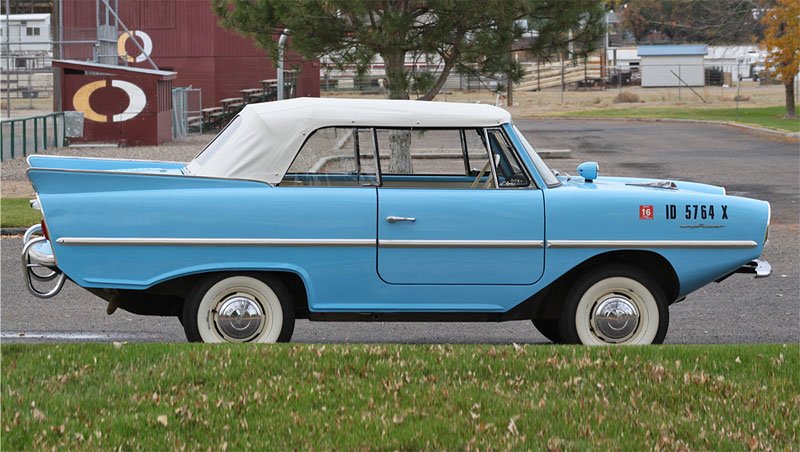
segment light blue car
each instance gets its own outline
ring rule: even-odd
[[[771,209],[767,202],[726,195],[724,188],[696,183],[598,176],[598,165],[590,161],[578,166],[578,176],[554,175],[516,128],[505,110],[486,105],[380,100],[304,99],[249,105],[190,163],[31,156],[28,173],[45,219],[26,233],[22,257],[25,277],[32,294],[46,299],[57,294],[67,279],[108,301],[109,314],[118,307],[137,314],[178,316],[190,341],[270,342],[291,340],[295,320],[498,321],[528,319],[553,342],[593,344],[643,344],[663,342],[668,328],[668,306],[707,284],[740,272],[768,277],[772,268],[758,259],[767,240]]]

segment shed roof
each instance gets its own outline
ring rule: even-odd
[[[638,47],[638,56],[682,56],[697,55],[699,56],[708,54],[708,46],[704,44],[699,45],[647,45]]]
[[[52,66],[82,71],[102,73],[112,75],[132,75],[132,74],[158,77],[165,80],[174,79],[178,73],[171,71],[166,71],[124,66],[113,65],[96,63],[87,61],[73,60],[52,60]]]
[[[476,128],[496,126],[510,121],[512,116],[506,111],[492,105],[398,100],[299,98],[288,100],[247,105],[239,114],[235,126],[221,132],[219,142],[213,149],[209,146],[210,155],[198,155],[187,167],[190,173],[203,176],[239,178],[260,180],[275,184],[280,181],[308,135],[320,128],[336,126],[355,127],[412,128]],[[222,137],[228,131],[229,137]]]
[[[50,19],[50,14],[40,13],[42,14],[13,14],[8,16],[9,22],[28,21],[44,21]],[[6,15],[4,14],[0,16],[0,22],[6,22]]]

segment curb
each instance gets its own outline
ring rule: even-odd
[[[0,235],[4,236],[11,235],[21,235],[25,233],[27,229],[28,228],[0,228]]]
[[[555,159],[566,159],[571,157],[571,149],[536,149],[536,153],[542,158]]]
[[[766,128],[728,121],[699,120],[689,119],[667,118],[606,117],[563,116],[531,116],[526,119],[558,119],[581,120],[600,120],[623,121],[652,122],[664,122],[687,123],[721,125],[748,130],[756,132],[779,136],[796,140],[800,140],[800,132],[784,132]]]

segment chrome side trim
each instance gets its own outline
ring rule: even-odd
[[[56,240],[59,245],[135,245],[158,246],[309,246],[324,247],[373,246],[377,244],[375,239],[326,239],[242,238],[131,238],[77,237],[63,237]],[[688,240],[636,241],[622,240],[614,241],[592,240],[548,240],[546,246],[550,248],[753,248],[757,246],[757,242],[744,240]],[[377,245],[384,248],[543,248],[546,244],[540,240],[378,240]]]
[[[55,241],[62,245],[133,245],[156,246],[303,246],[326,247],[352,247],[375,246],[377,240],[371,239],[294,239],[272,238],[263,239],[251,238],[111,238],[89,237],[62,237]]]
[[[373,239],[284,239],[270,238],[266,239],[246,238],[111,238],[89,237],[63,237],[56,240],[58,244],[67,246],[74,245],[132,245],[155,246],[317,246],[322,247],[375,246],[377,241]],[[379,240],[377,245],[386,248],[544,248],[544,242],[539,240]]]
[[[639,241],[633,240],[614,240],[610,241],[602,240],[547,240],[547,248],[753,248],[757,246],[757,242],[745,240],[644,240]]]
[[[64,169],[54,168],[48,168],[30,167],[25,170],[27,175],[30,171],[57,172],[62,173],[86,173],[112,175],[130,175],[160,177],[181,177],[214,180],[236,181],[257,183],[271,187],[276,186],[263,180],[231,177],[204,176],[192,174],[183,174],[179,175],[170,173],[149,173],[125,171],[107,170]]]
[[[540,240],[379,240],[378,246],[382,248],[544,248],[544,242]]]
[[[185,166],[186,162],[163,160],[134,159],[124,158],[87,157],[82,157],[62,155],[37,154],[35,155],[29,155],[25,160],[29,162],[30,157],[42,158],[49,159],[47,158],[58,159],[68,159],[73,160],[77,159],[82,160],[91,160],[95,161],[106,160],[113,161],[136,162],[166,163],[182,164]]]

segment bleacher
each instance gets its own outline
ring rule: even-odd
[[[240,96],[221,99],[217,101],[218,106],[203,108],[200,112],[200,116],[189,116],[188,125],[191,130],[212,131],[221,129],[248,104],[275,101],[278,97],[278,79],[259,80],[261,87],[239,89]],[[296,71],[287,71],[285,77],[284,98],[288,99],[296,96],[297,76]]]

